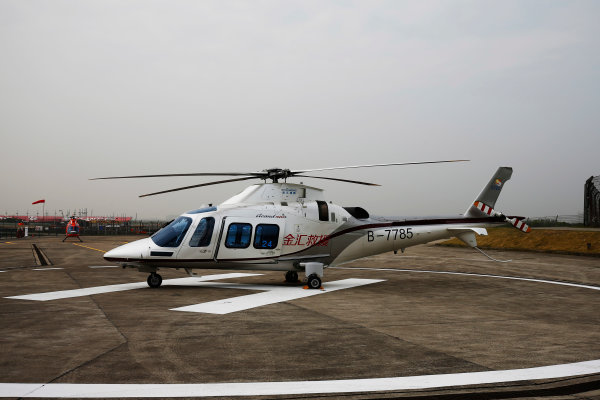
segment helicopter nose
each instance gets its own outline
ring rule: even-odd
[[[103,257],[106,261],[113,262],[120,262],[133,260],[138,259],[143,259],[145,254],[147,254],[149,246],[148,241],[151,239],[147,238],[145,239],[141,239],[115,248],[104,253]]]

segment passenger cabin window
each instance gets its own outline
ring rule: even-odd
[[[328,221],[328,206],[326,202],[324,201],[316,201],[318,208],[319,216],[319,220],[322,221]]]
[[[161,247],[178,247],[181,243],[190,226],[192,218],[180,216],[168,225],[160,230],[151,237],[152,241],[157,245]]]
[[[247,248],[250,243],[252,231],[252,225],[245,223],[233,223],[229,225],[229,226],[225,243],[225,246],[229,248]]]
[[[274,224],[258,224],[255,231],[254,247],[258,249],[273,249],[277,247],[279,235],[279,226]]]
[[[190,240],[189,245],[191,247],[206,247],[210,245],[211,240],[215,221],[213,217],[206,217],[201,220],[195,230]]]

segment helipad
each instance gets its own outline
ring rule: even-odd
[[[470,250],[423,246],[409,250],[406,254],[378,256],[326,271],[324,291],[314,292],[284,284],[281,272],[199,271],[202,277],[188,277],[181,271],[164,271],[166,285],[157,290],[144,287],[145,274],[109,267],[100,253],[122,243],[127,237],[87,238],[83,248],[56,238],[28,239],[0,244],[0,300],[2,351],[0,358],[0,397],[181,397],[222,396],[319,397],[345,393],[343,398],[440,396],[444,395],[479,396],[502,393],[503,397],[560,393],[588,397],[599,396],[600,378],[600,260],[596,258],[519,253],[495,254],[515,261],[499,265]],[[30,249],[34,241],[52,262],[52,266],[37,266]]]

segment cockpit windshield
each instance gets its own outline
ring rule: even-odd
[[[181,243],[192,221],[192,218],[180,216],[168,225],[157,232],[151,238],[155,244],[161,247],[178,247]]]

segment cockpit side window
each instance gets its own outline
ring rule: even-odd
[[[201,220],[195,230],[190,240],[189,245],[191,247],[206,247],[210,245],[211,240],[215,221],[213,217],[206,217]]]
[[[180,216],[168,225],[154,234],[151,238],[155,244],[161,247],[178,247],[181,243],[190,226],[192,218]]]

